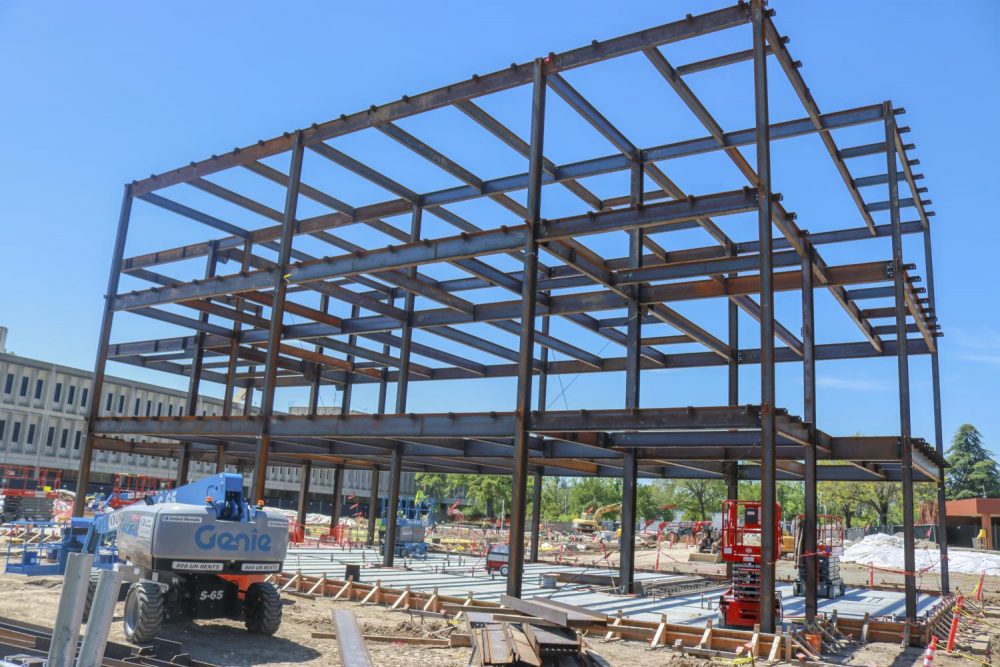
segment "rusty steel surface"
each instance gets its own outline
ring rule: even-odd
[[[761,480],[765,514],[774,506],[776,480],[803,480],[807,486],[807,516],[814,514],[816,481],[903,481],[905,506],[913,504],[910,481],[941,481],[943,465],[938,340],[931,249],[931,210],[897,119],[904,110],[876,99],[842,110],[821,110],[765,3],[755,0],[561,52],[323,122],[129,184],[125,187],[95,362],[95,383],[79,476],[86,487],[94,448],[178,458],[182,477],[193,459],[252,466],[252,496],[264,497],[267,465],[366,469],[389,476],[389,507],[395,506],[402,471],[513,475],[512,531],[529,534],[539,519],[526,513],[531,477],[536,495],[542,475],[621,477],[624,481],[621,589],[629,591],[634,578],[632,541],[636,485],[648,478],[719,479],[735,497],[738,479]],[[817,425],[816,377],[828,359],[896,359],[900,423],[898,432],[872,437],[829,435]],[[678,98],[700,130],[685,139],[645,146],[602,110],[608,101],[584,94],[577,77],[597,64],[623,57],[631,67],[647,67],[653,83]],[[834,229],[805,231],[771,179],[770,148],[783,140],[816,135],[851,204],[851,215]],[[181,377],[190,387],[186,415],[151,418],[104,409],[102,385],[108,362]],[[753,65],[753,126],[726,130],[689,84],[689,76],[738,64]],[[725,367],[728,387],[715,406],[667,407],[641,385],[650,372]],[[523,166],[508,171],[463,165],[407,120],[447,110],[482,133],[476,148],[485,163],[515,154]],[[461,381],[473,391],[481,379],[508,383],[511,401],[495,412],[464,410],[461,391],[438,412],[414,411],[412,398],[429,383]],[[156,215],[200,225],[202,239],[129,253],[129,223],[155,209]],[[909,366],[925,355],[931,362],[935,431],[932,444],[911,434]],[[601,410],[553,410],[574,378],[595,373],[623,374],[625,391],[607,390]],[[742,181],[690,194],[670,177],[691,159],[714,155],[734,167]],[[581,159],[559,164],[545,131],[553,113],[570,114],[592,135],[579,137]],[[372,134],[413,158],[406,168],[377,169],[363,150],[346,148],[343,137]],[[802,364],[804,414],[796,418],[775,404],[777,365]],[[733,36],[729,53],[680,64],[663,47],[708,35]],[[801,117],[771,122],[767,61],[790,85]],[[515,89],[526,95],[527,133],[522,137],[491,110],[491,97]],[[168,327],[162,338],[112,341],[112,324],[122,317]],[[193,415],[196,395],[208,385],[226,393],[223,415]],[[775,318],[776,295],[801,293],[802,328]],[[538,555],[514,540],[507,593],[519,596],[524,562]],[[842,321],[851,339],[817,344],[819,310]],[[275,408],[278,393],[308,390],[308,415],[290,416]],[[693,301],[725,304],[725,326],[711,326],[686,310]],[[740,370],[760,368],[760,394],[740,404]],[[352,411],[353,391],[378,386],[375,415]],[[320,390],[342,390],[341,415],[319,415]],[[823,256],[829,247],[865,247],[853,260],[829,264]],[[866,156],[885,156],[884,173],[855,173],[851,168]],[[739,317],[759,324],[759,342],[741,346]],[[374,189],[345,195],[330,174],[347,176]],[[903,237],[922,234],[924,257],[904,258]],[[866,143],[844,142],[847,128],[871,134]],[[726,232],[751,215],[757,219],[735,238]],[[659,111],[638,103],[629,111],[637,117]],[[544,203],[558,199],[560,213],[549,219]],[[764,562],[773,563],[775,545],[767,539]],[[808,196],[829,197],[831,188],[818,185]],[[915,612],[912,586],[907,588],[907,613]],[[912,525],[903,530],[912,555]],[[695,231],[713,243],[691,242]],[[764,565],[765,590],[774,573]],[[283,196],[266,198],[265,185]],[[753,165],[740,149],[754,150]]]

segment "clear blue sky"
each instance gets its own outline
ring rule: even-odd
[[[540,56],[705,11],[723,3],[621,1],[610,3],[492,3],[242,3],[58,3],[11,1],[0,4],[0,76],[6,92],[0,115],[5,134],[0,166],[0,262],[4,286],[0,296],[0,323],[11,329],[8,347],[19,354],[89,368],[93,357],[117,212],[123,183],[289,130]],[[941,344],[946,438],[964,421],[977,425],[994,451],[1000,451],[1000,313],[994,267],[1000,234],[987,197],[997,192],[992,146],[1000,105],[1000,4],[986,0],[948,5],[928,1],[812,3],[775,0],[776,20],[824,112],[891,100],[908,111],[901,124],[909,124],[933,202],[939,313],[946,335]],[[637,143],[644,146],[704,134],[640,56],[568,78]],[[820,364],[819,425],[830,433],[890,433],[898,429],[893,360]],[[817,231],[863,224],[815,137],[775,146],[775,182],[802,227]],[[746,64],[690,77],[690,83],[727,130],[743,129],[752,121],[750,69]],[[644,405],[720,404],[726,400],[722,370],[645,374]],[[491,163],[450,115],[402,125],[488,177],[523,171],[523,163],[510,153]],[[512,383],[491,382],[413,391],[412,409],[509,409],[514,401]],[[546,151],[557,163],[612,153],[610,147],[553,101]],[[724,161],[705,159],[663,168],[684,187],[699,194],[741,185]],[[607,386],[619,401],[620,376],[581,375],[552,407],[606,407]],[[928,360],[913,359],[914,434],[932,438]],[[665,52],[678,63],[749,47],[749,30]],[[857,340],[857,332],[828,297],[820,296],[819,342]],[[486,106],[525,135],[527,96],[521,90]],[[805,115],[772,68],[772,119],[783,120]],[[779,404],[801,413],[800,372],[789,365],[779,371]],[[888,257],[888,241],[856,256],[850,247],[822,249],[830,264]],[[722,304],[678,307],[723,337]],[[351,138],[339,145],[359,158],[393,162],[383,150]],[[777,312],[793,331],[799,330],[798,297],[781,295]],[[878,140],[878,126],[837,135],[842,145]],[[150,223],[136,227],[129,251],[154,248]],[[741,401],[757,402],[757,373],[744,371]],[[148,336],[149,326],[116,327],[114,341]],[[724,226],[738,241],[753,238],[753,226],[745,220]],[[908,259],[924,274],[919,238],[907,240]],[[877,162],[851,164],[856,177],[878,171]],[[360,188],[338,193],[357,204],[371,196]],[[580,337],[572,340],[596,353],[603,341]],[[359,392],[358,407],[373,408],[371,393]],[[758,333],[746,323],[743,344],[753,344]],[[169,220],[136,210],[162,229]],[[413,187],[440,187],[416,175]],[[648,105],[640,116],[628,111],[638,101]],[[390,164],[406,180],[403,162]],[[552,399],[562,390],[553,380]],[[885,198],[873,189],[868,200]]]

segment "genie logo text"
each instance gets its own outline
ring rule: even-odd
[[[220,549],[224,551],[267,552],[271,551],[271,535],[259,535],[255,530],[250,533],[238,533],[222,530],[217,531],[215,526],[209,524],[202,526],[195,531],[194,538],[197,547],[204,550]]]

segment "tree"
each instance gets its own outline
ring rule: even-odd
[[[676,488],[677,505],[684,511],[685,520],[710,520],[713,514],[720,511],[722,502],[726,496],[726,490],[725,483],[719,480],[693,479],[680,481]]]
[[[947,494],[950,499],[959,499],[977,497],[1000,497],[1000,471],[996,462],[982,443],[982,436],[972,424],[963,424],[954,435],[951,445],[946,454],[950,466],[947,470]]]
[[[570,485],[567,478],[559,477],[543,477],[541,512],[542,518],[546,520],[570,520],[576,516],[572,509]]]
[[[849,485],[855,487],[856,502],[869,509],[873,512],[876,525],[884,526],[890,523],[890,513],[896,504],[901,504],[901,484],[893,482],[866,482]]]
[[[417,472],[414,477],[415,483],[419,491],[422,491],[425,496],[434,499],[438,502],[443,502],[454,494],[456,487],[455,475],[451,475],[440,473],[421,473]]]
[[[622,499],[622,484],[620,479],[591,477],[585,478],[575,478],[570,488],[570,496],[573,510],[578,514],[588,510],[593,510],[605,506],[620,503]],[[603,518],[610,519],[621,513],[619,512],[610,512]]]
[[[639,484],[637,488],[637,516],[646,519],[656,519],[668,521],[673,521],[674,513],[670,506],[675,505],[673,489],[667,480],[656,480],[648,484]]]
[[[817,487],[817,503],[819,507],[819,512],[836,515],[844,517],[845,528],[852,528],[852,519],[860,513],[855,485],[841,482],[818,482]]]
[[[503,505],[505,514],[511,510],[511,497],[513,484],[511,475],[463,475],[463,482],[466,498],[479,508],[484,509],[486,516],[495,518],[499,509],[498,505]]]

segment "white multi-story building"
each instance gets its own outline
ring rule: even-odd
[[[99,400],[100,415],[117,416],[163,416],[184,415],[186,392],[106,375],[101,397],[93,396],[92,372],[10,354],[5,349],[6,329],[0,326],[0,464],[19,465],[64,470],[65,486],[73,487],[85,433],[85,420],[91,400]],[[95,450],[92,465],[92,482],[96,488],[107,485],[115,473],[131,473],[171,479],[176,477],[177,461],[173,458]],[[299,487],[300,468],[296,466],[268,466],[267,496],[292,498]],[[344,495],[366,500],[370,496],[371,472],[359,470],[346,470],[343,481]],[[333,490],[333,469],[314,467],[310,484],[311,494],[331,496]],[[201,396],[196,406],[201,415],[220,415],[223,408],[223,400]],[[214,462],[191,461],[192,478],[216,472]],[[413,473],[403,473],[401,481],[402,496],[412,496],[415,492]],[[380,496],[387,493],[388,475],[381,475]]]

